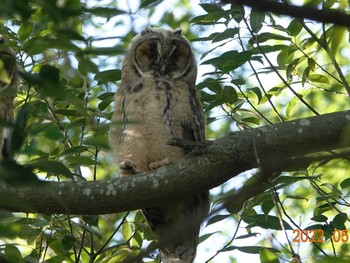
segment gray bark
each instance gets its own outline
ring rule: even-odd
[[[213,188],[244,171],[262,166],[273,171],[282,171],[293,162],[284,161],[294,157],[300,157],[306,154],[350,147],[349,133],[350,127],[350,111],[344,111],[335,113],[291,121],[233,133],[215,141],[207,146],[200,147],[177,162],[152,171],[127,177],[120,177],[108,180],[72,182],[47,182],[35,185],[10,185],[0,181],[0,209],[5,209],[16,212],[30,212],[51,214],[56,213],[83,214],[103,214],[112,213],[159,205],[173,199],[185,196],[195,192]],[[267,176],[274,175],[269,172]],[[254,196],[251,192],[249,196]]]

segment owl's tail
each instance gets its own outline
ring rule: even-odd
[[[209,205],[208,192],[204,192],[181,200],[177,200],[163,206],[158,207],[146,208],[142,210],[148,222],[159,242],[160,248],[160,258],[162,263],[192,263],[195,259],[198,241],[199,232],[201,223],[208,213]]]
[[[161,248],[160,251],[160,256],[161,262],[166,263],[193,263],[194,260],[196,255],[196,251],[198,235],[197,233],[192,239],[186,240],[177,245],[173,246],[170,246],[170,245],[165,248]]]

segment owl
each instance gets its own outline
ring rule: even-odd
[[[173,162],[183,157],[186,153],[183,149],[167,145],[168,140],[175,137],[201,142],[205,140],[205,129],[204,116],[195,87],[197,71],[196,61],[189,42],[182,34],[180,30],[170,30],[158,28],[145,30],[133,38],[123,62],[121,84],[115,95],[115,111],[112,119],[111,146],[115,153],[120,170],[123,175],[129,175],[152,170]],[[195,257],[200,225],[208,212],[209,206],[208,191],[201,193],[196,193],[192,196],[173,201],[161,206],[149,207],[141,210],[159,242],[161,259],[163,263],[178,262],[188,263],[193,261]]]
[[[0,160],[9,158],[10,134],[11,132],[8,126],[9,122],[12,120],[14,107],[13,102],[16,92],[16,86],[18,79],[15,54],[13,50],[5,46],[5,41],[2,35],[0,35],[0,94],[0,114]]]

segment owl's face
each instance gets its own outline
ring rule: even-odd
[[[188,69],[193,65],[194,61],[190,45],[187,39],[181,35],[181,30],[149,29],[144,31],[133,40],[132,47],[132,59],[137,70],[140,75],[146,77],[152,76],[157,77],[171,77],[175,78],[180,77],[186,74]]]

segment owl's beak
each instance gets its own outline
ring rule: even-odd
[[[167,72],[167,62],[163,60],[161,60],[160,63],[160,73],[161,75],[165,75]]]

